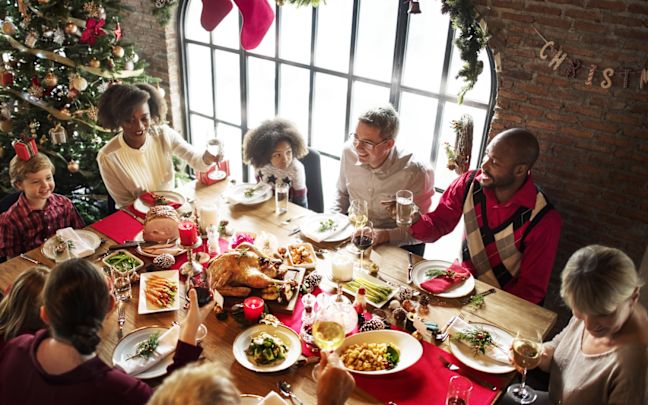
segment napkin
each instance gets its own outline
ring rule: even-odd
[[[175,209],[176,209],[182,206],[182,203],[175,202],[168,199],[169,198],[163,198],[167,203],[160,204],[156,198],[154,193],[149,192],[145,192],[139,196],[140,200],[146,204],[150,206],[159,205],[166,205],[170,206]]]
[[[335,229],[328,230],[323,232],[319,232],[318,229],[320,225],[320,221],[318,220],[313,224],[314,228],[308,230],[307,237],[318,243],[320,243],[329,239],[337,236],[344,232],[350,224],[346,216],[340,214],[336,214],[336,215],[330,218],[338,225]],[[322,218],[321,216],[316,218]]]
[[[270,391],[263,399],[258,402],[258,405],[287,405],[287,402],[282,399],[275,391]]]
[[[67,243],[71,242],[71,245],[69,251],[71,257],[84,257],[90,255],[94,253],[94,249],[83,240],[79,235],[72,227],[66,227],[68,228],[63,228],[56,231],[56,235],[61,239]]]
[[[484,355],[493,360],[505,364],[510,364],[508,349],[508,344],[501,342],[501,338],[492,332],[491,334],[494,344],[487,347]],[[471,325],[463,320],[459,318],[454,322],[450,332],[454,339],[456,333],[460,332],[465,333],[475,330],[476,326]],[[472,345],[468,342],[464,340],[457,340],[458,342],[472,349]]]
[[[158,341],[159,343],[157,348],[153,354],[148,358],[141,357],[127,358],[135,354],[136,348],[136,343],[131,349],[133,353],[126,353],[126,356],[115,364],[115,366],[120,368],[129,375],[136,375],[150,368],[161,361],[175,351],[178,339],[179,339],[180,327],[179,325],[174,325],[160,336]]]
[[[447,269],[454,272],[454,276],[442,276],[433,278],[422,283],[421,287],[435,294],[442,293],[470,277],[470,271],[462,267],[458,260],[455,260],[453,264]]]

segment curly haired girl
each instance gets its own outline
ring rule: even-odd
[[[273,187],[282,184],[290,184],[290,201],[307,208],[305,176],[304,166],[298,159],[308,154],[308,149],[301,134],[292,122],[279,118],[263,121],[260,126],[247,132],[243,142],[243,156],[245,163],[252,164],[255,169],[257,180],[268,184]]]

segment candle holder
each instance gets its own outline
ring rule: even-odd
[[[180,266],[180,270],[181,274],[185,275],[189,279],[194,276],[201,273],[203,269],[202,265],[196,261],[194,261],[193,250],[201,246],[202,244],[202,238],[199,237],[194,245],[183,245],[178,242],[180,247],[187,250],[187,262]]]

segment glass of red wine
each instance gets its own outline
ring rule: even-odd
[[[357,268],[361,270],[363,269],[364,255],[365,251],[370,247],[371,247],[374,241],[374,232],[373,225],[371,221],[367,221],[365,224],[355,229],[352,240],[353,245],[360,251],[360,260]]]

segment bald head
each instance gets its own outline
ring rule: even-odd
[[[514,155],[515,161],[518,164],[526,164],[530,170],[539,156],[539,143],[533,134],[526,130],[519,128],[513,128],[500,133],[492,139],[491,144],[500,143],[506,145],[508,150]]]

